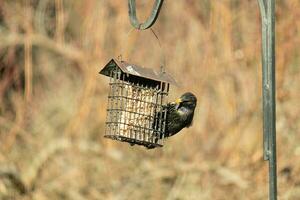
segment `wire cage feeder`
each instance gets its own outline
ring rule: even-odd
[[[158,73],[151,69],[142,67],[115,59],[111,59],[99,73],[106,76],[110,77],[109,85],[110,87],[108,98],[106,124],[104,137],[132,144],[142,145],[146,147],[154,148],[163,146],[164,135],[166,123],[166,111],[165,106],[167,103],[167,97],[169,92],[170,84],[177,85],[175,80],[168,73],[161,71],[163,72]]]

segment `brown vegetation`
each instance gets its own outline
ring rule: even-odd
[[[266,199],[268,194],[267,165],[262,159],[261,64],[260,18],[257,1],[220,0],[216,1],[202,0],[166,0],[154,29],[162,42],[162,51],[150,31],[128,33],[131,29],[128,18],[127,1],[86,0],[82,1],[60,0],[2,0],[0,4],[0,193],[0,199],[74,199],[226,199]],[[108,80],[97,73],[111,57],[116,57],[121,53],[126,60],[148,67],[159,68],[162,54],[166,57],[167,69],[181,83],[181,87],[171,89],[170,100],[187,91],[195,92],[199,100],[193,126],[174,137],[167,140],[163,148],[152,150],[103,139],[108,87]],[[276,13],[277,21],[276,33],[277,65],[278,182],[280,199],[300,199],[300,103],[300,53],[300,4],[298,0],[278,0]],[[142,20],[148,16],[152,5],[145,0],[138,0],[139,16]]]

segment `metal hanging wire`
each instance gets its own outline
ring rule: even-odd
[[[166,71],[166,57],[165,52],[163,48],[162,44],[158,36],[154,30],[155,29],[150,28],[151,35],[153,36],[159,47],[160,51],[160,63],[161,61],[160,67],[160,71],[161,73],[165,73]],[[127,46],[125,42],[123,42],[120,49],[122,49],[119,51],[121,51],[119,55],[118,56],[118,60],[122,61],[123,59],[123,55],[125,55],[125,46]],[[128,39],[131,35],[135,29],[133,28],[131,28],[128,32],[125,37],[126,40],[128,40]]]
[[[160,48],[161,54],[161,62],[160,71],[161,73],[165,73],[167,71],[165,70],[166,64],[166,58],[162,45],[158,36],[155,32],[151,27],[156,21],[160,12],[160,10],[164,1],[165,0],[155,0],[155,2],[153,6],[151,14],[144,23],[140,23],[137,18],[136,13],[136,5],[135,0],[128,0],[129,19],[130,19],[131,24],[135,29],[140,30],[145,30],[149,28],[150,28],[152,34],[156,39]],[[132,29],[127,33],[127,37],[125,38],[128,38],[130,34],[131,34],[133,29]],[[118,57],[122,58],[122,54]],[[123,51],[123,49],[121,49],[121,54]]]
[[[157,41],[161,51],[161,62],[162,62],[160,67],[160,71],[161,73],[165,73],[166,71],[165,72],[166,62],[166,56],[164,51],[162,45],[158,36],[152,28],[150,28],[150,29],[152,33],[156,39],[156,41]]]

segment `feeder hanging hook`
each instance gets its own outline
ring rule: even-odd
[[[140,23],[137,18],[136,13],[136,7],[135,0],[128,0],[129,15],[130,21],[133,27],[140,30],[144,30],[150,28],[155,22],[158,16],[164,0],[155,0],[155,2],[153,6],[151,14],[144,23]]]

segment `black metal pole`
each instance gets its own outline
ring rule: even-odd
[[[263,101],[263,130],[264,160],[269,160],[269,200],[277,200],[277,172],[276,149],[276,98],[275,94],[276,89],[275,68],[275,0],[258,0],[261,14],[262,32],[262,74],[263,79],[262,83]]]

